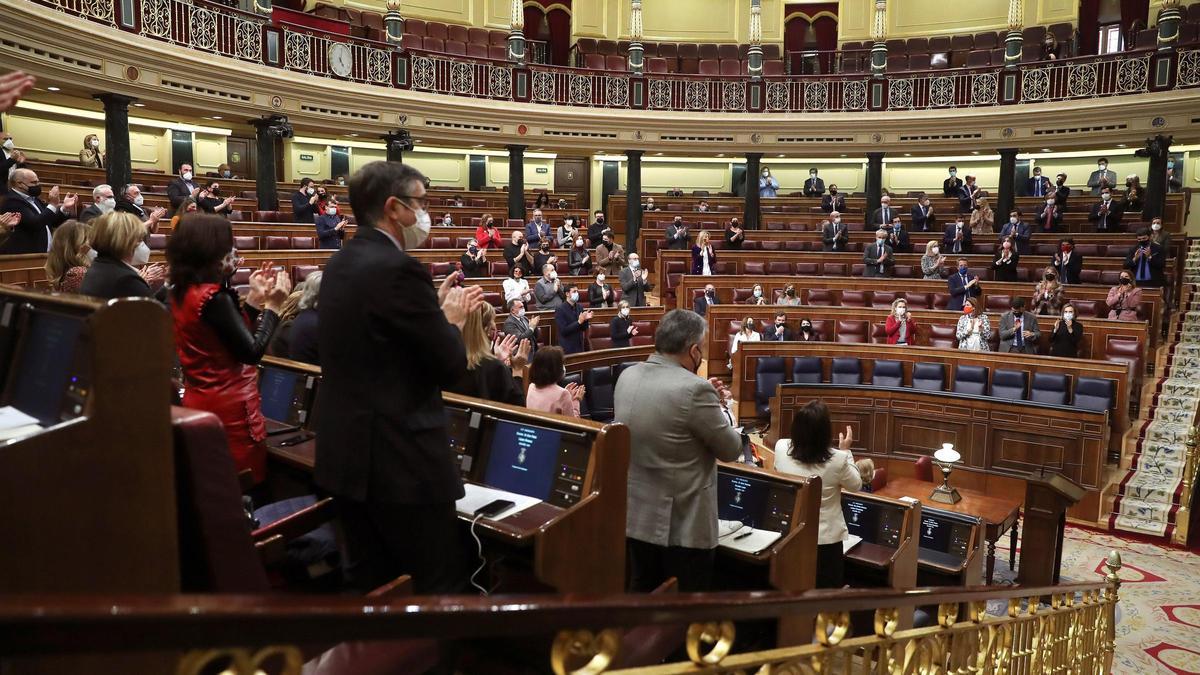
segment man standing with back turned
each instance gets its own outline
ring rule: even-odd
[[[449,452],[441,388],[457,381],[467,369],[461,329],[470,313],[482,303],[482,287],[451,288],[452,275],[436,292],[426,266],[404,252],[424,243],[430,230],[424,175],[401,162],[369,162],[350,179],[349,194],[359,231],[330,260],[324,271],[319,308],[319,342],[323,371],[314,477],[319,487],[338,498],[350,558],[348,568],[356,587],[369,590],[406,573],[412,576],[417,594],[458,593],[467,587],[468,553],[459,536],[455,502],[465,494],[453,455]]]
[[[623,372],[615,391],[615,420],[629,427],[631,452],[628,476],[626,543],[630,563],[629,584],[633,592],[649,592],[672,576],[677,578],[681,592],[708,591],[712,579],[718,535],[716,460],[733,461],[742,456],[742,438],[722,411],[721,402],[728,390],[715,378],[706,381],[695,374],[701,365],[705,321],[692,311],[675,309],[665,314],[654,336],[656,352],[647,359]]]

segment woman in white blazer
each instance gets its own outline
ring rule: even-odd
[[[807,477],[820,476],[822,483],[822,495],[817,557],[816,588],[841,588],[844,584],[844,561],[842,545],[848,534],[841,503],[842,489],[857,491],[862,488],[862,479],[850,450],[853,439],[852,430],[848,425],[844,434],[838,434],[838,448],[832,448],[832,426],[828,407],[821,401],[813,401],[794,412],[789,437],[782,439],[775,446],[774,469],[781,473]]]

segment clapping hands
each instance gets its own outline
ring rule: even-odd
[[[585,394],[585,386],[574,382],[566,384],[566,389],[575,401],[582,401]]]
[[[292,281],[289,274],[283,270],[274,268],[272,262],[266,261],[255,271],[250,276],[250,291],[246,302],[252,306],[265,308],[278,314],[287,298],[292,291]]]
[[[17,212],[0,214],[0,225],[7,229],[11,229],[18,225],[21,219],[21,213]]]

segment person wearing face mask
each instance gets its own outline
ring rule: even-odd
[[[1117,178],[1116,173],[1108,168],[1108,159],[1103,157],[1097,161],[1097,169],[1091,173],[1087,182],[1087,186],[1091,189],[1091,194],[1095,196],[1100,194],[1104,188],[1111,188],[1115,186],[1117,182]]]
[[[966,226],[962,215],[956,215],[954,222],[947,226],[944,233],[941,249],[950,254],[957,254],[970,253],[973,245],[973,235],[970,229]]]
[[[616,302],[615,294],[604,273],[601,272],[596,275],[594,283],[588,285],[588,305],[590,309],[603,308],[609,308],[615,306]]]
[[[696,297],[693,304],[693,311],[701,316],[706,316],[707,308],[710,306],[720,304],[715,288],[712,284],[707,284],[704,289],[702,294]]]
[[[533,299],[533,294],[526,279],[523,268],[519,266],[514,266],[509,268],[509,275],[502,284],[504,296],[506,302],[511,302],[518,299],[524,303],[531,303]]]
[[[956,336],[959,342],[958,349],[966,351],[975,351],[979,352],[990,351],[989,341],[991,336],[990,321],[982,311],[983,303],[983,298],[967,299],[962,309],[962,315],[959,319],[956,328]]]
[[[785,287],[781,296],[777,296],[775,304],[783,306],[801,306],[801,300],[794,284],[787,284]]]
[[[200,211],[226,216],[231,212],[234,201],[234,196],[221,197],[219,182],[207,181],[197,195],[196,201]],[[321,212],[318,204],[317,214]]]
[[[558,343],[565,354],[572,354],[585,351],[585,339],[590,328],[590,319],[594,316],[592,311],[583,309],[579,291],[576,285],[572,283],[566,286],[566,301],[555,308],[555,321],[558,331]]]
[[[162,264],[148,265],[151,251],[145,240],[148,234],[140,221],[130,214],[110,213],[93,220],[92,247],[96,250],[97,255],[84,278],[80,288],[82,294],[105,299],[124,297],[155,297],[155,292],[161,290],[166,271]]]
[[[468,278],[481,278],[489,276],[489,266],[486,249],[479,248],[475,241],[471,240],[468,244],[466,250],[460,257],[461,268],[464,275]]]
[[[626,262],[626,255],[622,246],[614,242],[612,230],[606,230],[602,235],[602,241],[596,248],[596,266],[610,277],[619,277],[620,273]]]
[[[592,270],[592,258],[586,246],[586,241],[582,236],[575,238],[574,245],[568,252],[568,264],[571,274],[577,276],[590,275]]]
[[[1002,282],[1018,282],[1018,267],[1020,254],[1012,237],[1007,237],[1002,240],[998,249],[994,255],[992,264],[994,280]]]
[[[681,216],[675,216],[671,224],[668,225],[665,232],[666,237],[665,248],[669,250],[679,250],[686,251],[690,249],[689,231]]]
[[[981,192],[974,176],[968,175],[964,183],[959,189],[959,212],[966,213],[977,207],[977,200],[980,196]]]
[[[1125,186],[1125,193],[1121,201],[1121,208],[1122,212],[1139,212],[1143,210],[1144,200],[1144,194],[1140,179],[1136,174],[1132,174],[1126,177]]]
[[[1041,167],[1034,167],[1032,176],[1027,181],[1027,195],[1032,197],[1043,198],[1048,196],[1052,196],[1052,186],[1049,178],[1043,175]]]
[[[1124,268],[1130,275],[1139,287],[1160,288],[1165,285],[1166,249],[1153,241],[1152,230],[1143,227],[1137,231],[1137,246],[1131,250],[1124,261]],[[1153,222],[1161,228],[1161,219],[1157,218]]]
[[[691,247],[691,254],[692,260],[691,273],[695,275],[712,276],[716,263],[716,258],[714,250],[710,242],[710,235],[708,231],[702,229],[697,238],[696,245]]]
[[[539,249],[534,253],[532,269],[527,276],[533,277],[535,272],[541,270],[544,266],[548,264],[556,268],[557,266],[557,257],[550,247],[550,242],[546,240],[541,240]]]
[[[947,311],[960,311],[966,301],[972,298],[978,298],[982,293],[977,276],[969,271],[967,259],[961,258],[957,261],[957,270],[947,277],[948,288],[951,298],[947,305]]]
[[[239,178],[233,172],[227,163],[221,163],[217,169],[217,173],[220,178],[227,179],[234,179]]]
[[[15,148],[14,140],[11,134],[5,131],[0,131],[0,180],[7,180],[15,169],[21,168],[25,168],[26,156],[22,151]]]
[[[876,231],[875,241],[864,248],[863,256],[864,268],[863,275],[868,278],[879,277],[891,277],[894,269],[894,250],[889,243],[888,230],[882,228]]]
[[[579,233],[579,226],[578,221],[575,216],[569,214],[564,217],[563,222],[556,230],[555,242],[561,245],[565,246],[567,242],[571,242]],[[548,243],[555,243],[553,242],[543,242],[539,241],[539,246]]]
[[[1062,231],[1063,209],[1054,197],[1049,197],[1039,207],[1036,218],[1040,232],[1058,232]]]
[[[587,227],[588,246],[593,248],[601,243],[603,237],[603,233],[608,227],[603,211],[596,211],[594,214],[594,222]],[[574,238],[574,234],[570,239],[564,239],[560,238],[560,242],[570,241]]]
[[[1113,200],[1111,190],[1106,188],[1100,192],[1100,201],[1092,205],[1088,219],[1094,224],[1096,232],[1120,232],[1123,212],[1120,203]]]
[[[533,218],[530,222],[526,223],[525,236],[529,246],[535,249],[539,247],[542,239],[545,239],[553,245],[553,237],[550,224],[543,217],[543,213],[539,207],[533,211]]]
[[[737,218],[731,218],[724,231],[724,236],[726,247],[731,250],[741,250],[745,241],[745,233]]]
[[[527,239],[527,235],[520,230],[514,230],[511,234],[510,242],[503,247],[503,256],[510,270],[520,267],[525,275],[531,275],[534,269],[535,258]]]
[[[1054,195],[1056,204],[1060,209],[1065,209],[1066,204],[1070,194],[1070,187],[1066,184],[1067,174],[1063,173],[1056,174]]]
[[[764,328],[762,335],[763,340],[768,341],[786,342],[794,340],[794,336],[790,328],[786,325],[786,313],[778,312],[775,316],[773,325],[769,327]]]
[[[537,196],[533,205],[535,211],[535,215],[537,215],[537,211],[544,208],[550,208],[550,199],[547,191],[545,189],[538,191]]]
[[[664,315],[654,336],[655,353],[646,360],[623,371],[614,391],[614,421],[628,426],[631,452],[629,460],[626,528],[630,591],[649,592],[671,577],[677,578],[680,592],[701,592],[711,588],[718,535],[716,479],[717,461],[734,461],[743,456],[743,440],[722,405],[730,393],[717,378],[707,380],[694,374],[702,364],[702,346],[706,327],[703,319],[689,310],[675,309]]]
[[[822,242],[824,251],[838,252],[846,251],[849,243],[849,227],[843,220],[840,212],[836,210],[829,214],[830,218],[822,224]]]
[[[760,198],[773,198],[777,196],[777,192],[780,186],[778,181],[772,176],[769,168],[763,168],[758,183],[759,194]]]
[[[1182,191],[1183,187],[1183,183],[1179,171],[1174,165],[1174,161],[1170,160],[1166,170],[1165,179],[1168,193],[1178,193]]]
[[[168,186],[168,198],[173,211],[177,212],[184,199],[188,197],[195,197],[200,189],[195,181],[192,166],[185,163],[180,166],[178,175],[172,179]],[[311,209],[309,213],[310,217],[307,221],[296,221],[299,222],[311,222]],[[293,209],[295,212],[295,202],[293,198]]]
[[[467,369],[456,383],[445,389],[454,393],[517,406],[525,405],[524,385],[525,367],[528,361],[530,346],[529,342],[520,342],[514,337],[505,335],[498,340],[495,324],[495,311],[491,304],[483,303],[468,318],[463,330],[463,338],[466,350]]]
[[[742,326],[730,339],[730,355],[736,354],[739,344],[746,342],[758,342],[762,340],[762,336],[756,329],[756,324],[754,318],[747,316],[742,320]]]
[[[87,223],[103,214],[113,212],[116,208],[117,204],[112,187],[106,184],[97,185],[93,190],[93,203],[87,207],[80,213],[79,218],[81,222]]]
[[[316,216],[315,225],[319,249],[340,249],[345,236],[345,231],[349,221],[339,213],[339,205],[335,197],[331,195],[320,205],[320,215]]]
[[[503,325],[503,332],[514,337],[518,342],[527,341],[530,345],[530,354],[535,353],[538,349],[538,337],[537,330],[540,323],[541,316],[528,317],[526,309],[530,302],[517,298],[508,301],[508,315]]]
[[[79,153],[79,162],[80,166],[90,168],[104,168],[106,159],[100,148],[100,140],[96,134],[87,134],[83,140],[83,146]]]
[[[233,235],[229,223],[220,217],[203,214],[187,218],[172,235],[166,251],[171,271],[170,309],[174,322],[175,345],[186,383],[183,406],[212,413],[222,420],[230,453],[237,471],[250,470],[257,485],[266,479],[266,425],[261,411],[257,367],[278,324],[281,309],[292,288],[287,272],[271,270],[266,264],[250,276],[250,292],[243,304],[228,282],[234,266]]]
[[[867,230],[890,226],[893,221],[894,217],[898,214],[898,210],[892,208],[890,196],[885,195],[881,197],[881,206],[873,211],[870,221],[866,227]]]
[[[1032,303],[1035,313],[1039,315],[1056,315],[1060,313],[1064,301],[1062,285],[1059,283],[1057,270],[1053,267],[1046,267],[1043,271],[1042,278],[1035,287]]]
[[[8,192],[0,209],[0,213],[17,215],[8,217],[4,223],[8,230],[8,236],[0,246],[0,254],[46,253],[49,249],[53,231],[68,219],[68,213],[74,211],[77,203],[76,195],[69,193],[60,199],[58,185],[44,192],[36,173],[30,169],[18,168],[12,172],[8,179]]]
[[[906,253],[911,252],[911,245],[908,232],[904,229],[901,218],[898,214],[893,216],[893,221],[890,226],[886,229],[888,237],[887,241],[888,245],[892,247],[894,253]]]
[[[148,213],[144,208],[144,198],[138,185],[133,184],[123,186],[121,194],[116,196],[115,211],[130,213],[142,220],[149,232],[153,233],[157,231],[158,224],[161,218],[166,215],[166,209],[162,207],[156,207]]]
[[[661,207],[657,206],[652,196],[649,196],[646,202],[643,206],[643,211],[645,212],[662,211]]]
[[[46,275],[52,290],[64,293],[78,293],[87,270],[98,254],[90,245],[91,230],[89,226],[76,220],[68,220],[55,230],[45,264]]]
[[[653,285],[649,280],[649,271],[641,267],[639,255],[631,252],[628,256],[628,266],[620,271],[619,280],[624,298],[628,300],[631,306],[638,307],[647,306],[646,296],[647,292],[653,289]]]
[[[948,178],[943,181],[943,197],[959,197],[963,185],[963,181],[957,177],[957,167],[952,165],[948,167]]]
[[[502,237],[493,217],[489,214],[483,214],[475,234],[475,241],[478,247],[482,249],[487,249],[492,248],[501,249],[503,245]]]
[[[707,200],[700,200],[697,206],[697,211],[703,213],[709,212],[710,208]]]
[[[891,305],[892,311],[887,317],[885,323],[885,332],[887,339],[887,344],[900,345],[916,344],[917,334],[917,326],[915,321],[908,312],[907,301],[902,298],[897,298]]]
[[[972,235],[991,234],[995,232],[995,213],[984,196],[977,199],[977,207],[971,212],[970,219],[970,230]]]
[[[1074,250],[1074,243],[1073,238],[1062,238],[1060,242],[1059,251],[1054,255],[1053,266],[1056,270],[1059,282],[1063,284],[1076,284],[1081,283],[1080,276],[1083,264],[1083,256]]]
[[[824,194],[825,188],[824,181],[818,177],[818,170],[815,168],[810,168],[809,177],[805,182],[803,188],[803,193],[805,197],[820,197]]]
[[[999,328],[1000,333],[999,352],[1004,353],[1017,353],[1036,354],[1041,335],[1040,330],[1036,316],[1025,309],[1026,305],[1024,297],[1015,297],[1011,304],[1011,311],[1003,314],[1000,319]]]
[[[632,339],[640,333],[631,316],[631,309],[628,301],[622,300],[618,305],[618,314],[610,321],[610,332],[613,348],[622,348],[631,346]]]
[[[1031,235],[1031,231],[1029,226],[1021,220],[1021,213],[1018,209],[1010,212],[1008,221],[1002,228],[1000,234],[1001,241],[1012,237],[1017,251],[1023,255],[1028,253],[1030,248]]]
[[[1138,287],[1130,270],[1122,270],[1118,283],[1109,290],[1106,299],[1106,304],[1109,309],[1108,318],[1129,321],[1139,321],[1138,311],[1142,300],[1142,289]]]
[[[814,327],[811,320],[807,317],[801,317],[799,330],[794,339],[797,341],[808,342],[812,342],[821,341],[821,336]]]
[[[299,189],[292,195],[291,200],[293,214],[292,221],[300,223],[313,223],[318,212],[318,203],[320,198],[313,180],[306,177],[301,179]]]
[[[926,245],[924,254],[921,259],[921,267],[923,279],[929,279],[940,280],[947,277],[947,271],[945,267],[946,257],[940,253],[940,248],[935,240],[929,240]]]
[[[556,269],[553,265],[547,264],[542,267],[542,276],[536,283],[534,289],[534,296],[539,310],[556,310],[563,302],[565,298],[565,291],[558,277]]]
[[[1076,308],[1069,303],[1062,307],[1061,317],[1055,320],[1050,341],[1050,355],[1055,357],[1078,358],[1079,354],[1079,346],[1083,340],[1084,328],[1082,324],[1076,317]]]
[[[822,197],[821,210],[831,215],[833,211],[842,212],[846,211],[845,195],[840,192],[837,184],[830,184],[829,189],[829,194]]]
[[[921,193],[918,198],[918,202],[911,209],[911,217],[912,227],[914,231],[928,232],[934,230],[936,223],[934,213],[934,208],[927,194]]]
[[[545,412],[572,417],[580,417],[580,403],[587,392],[584,386],[575,382],[569,383],[564,387],[558,384],[566,374],[563,361],[564,352],[560,347],[549,346],[537,351],[529,367],[529,386],[526,393],[526,407],[532,410]]]
[[[760,306],[764,306],[768,304],[762,287],[761,285],[755,284],[752,289],[751,296],[747,299],[745,304]]]

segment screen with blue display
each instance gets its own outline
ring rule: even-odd
[[[552,486],[556,476],[562,437],[561,432],[550,429],[496,419],[493,426],[484,482],[487,486],[543,500],[549,499]]]
[[[63,410],[64,398],[75,377],[75,352],[84,323],[80,318],[41,311],[32,311],[15,362],[15,370],[10,401],[12,406],[35,418],[44,426],[58,423]]]
[[[260,371],[259,383],[262,414],[267,419],[286,423],[294,421],[297,409],[303,405],[302,397],[303,389],[298,386],[306,376],[299,372],[276,368],[265,367]]]

